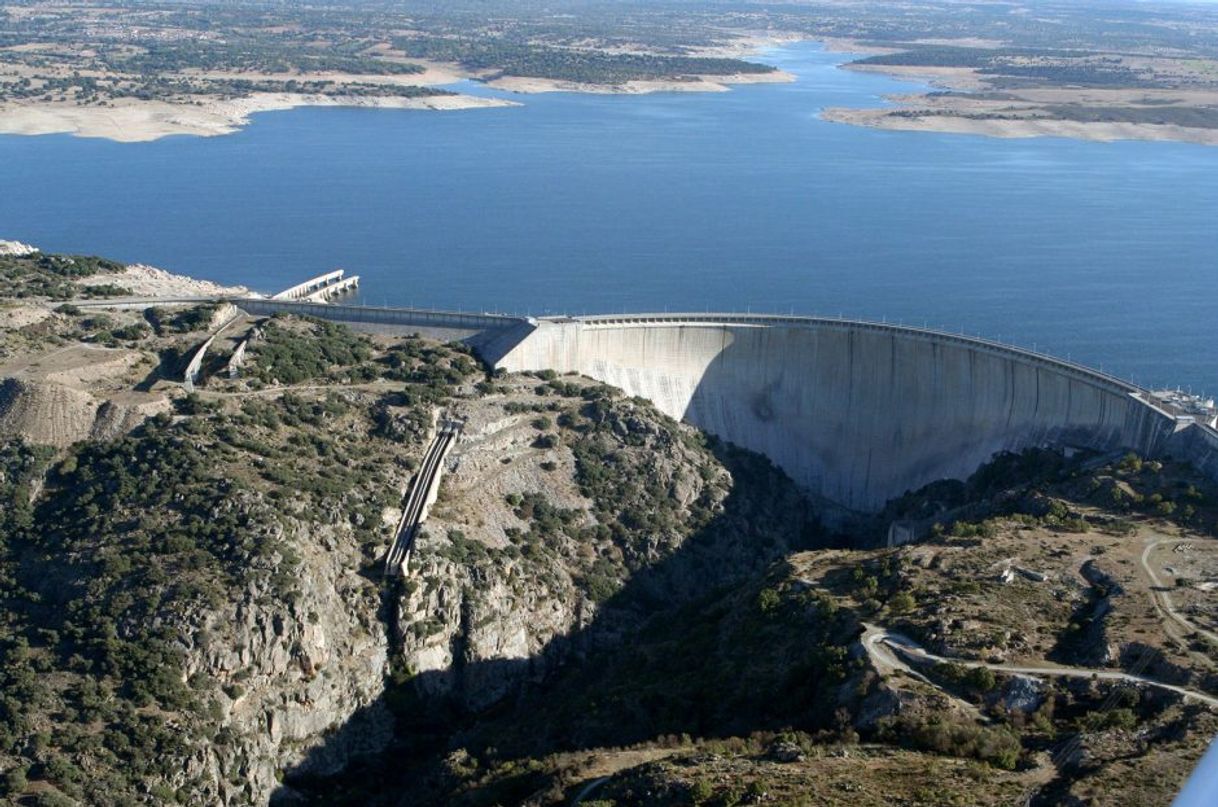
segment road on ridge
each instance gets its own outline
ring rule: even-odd
[[[1188,543],[1190,539],[1176,538],[1154,540],[1147,544],[1140,556],[1141,565],[1151,583],[1151,596],[1156,609],[1167,619],[1175,622],[1187,630],[1204,636],[1218,646],[1218,635],[1194,624],[1176,610],[1170,596],[1167,586],[1164,586],[1150,562],[1150,555],[1153,550],[1162,545]],[[1187,637],[1177,636],[1176,638],[1186,644],[1189,643]]]
[[[985,668],[998,672],[1034,676],[1094,678],[1106,680],[1117,680],[1156,687],[1174,692],[1187,698],[1203,702],[1212,707],[1218,707],[1218,698],[1201,692],[1138,675],[1109,669],[1073,667],[1056,665],[1010,665],[944,657],[929,653],[910,638],[864,622],[865,631],[860,641],[879,671],[898,670],[913,674],[925,682],[930,680],[914,671],[901,657],[911,657],[935,663],[949,663],[972,668]]]

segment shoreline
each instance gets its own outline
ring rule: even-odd
[[[894,131],[974,135],[1000,139],[1021,139],[1041,137],[1055,137],[1101,143],[1128,141],[1189,143],[1199,145],[1218,146],[1218,129],[1204,129],[1173,125],[1112,122],[1087,122],[1045,118],[979,119],[957,115],[935,114],[920,116],[892,115],[894,107],[865,109],[847,108],[825,108],[820,114],[821,120],[866,128]]]
[[[147,142],[175,135],[210,137],[234,133],[249,125],[253,114],[303,107],[345,107],[447,111],[521,106],[521,102],[502,98],[458,93],[415,97],[265,92],[239,98],[202,100],[193,104],[154,100],[119,99],[106,106],[80,106],[70,103],[31,101],[0,103],[0,135],[35,135],[60,134],[128,143]],[[727,92],[735,85],[795,82],[797,77],[780,69],[764,73],[720,75],[692,75],[685,79],[641,80],[602,85],[554,79],[507,76],[483,82],[488,88],[519,94],[574,92],[590,94],[638,95],[665,92]],[[467,70],[458,65],[414,59],[424,72],[389,76],[344,74],[329,72],[294,76],[298,79],[442,88],[466,80],[482,80],[487,73]],[[803,40],[802,35],[767,33],[748,33],[721,45],[705,49],[705,54],[735,58],[755,55],[763,49]],[[281,76],[216,70],[193,70],[186,74],[212,78],[275,79]]]
[[[837,68],[926,85],[925,90],[883,96],[884,106],[823,108],[817,117],[827,122],[892,131],[974,135],[1004,139],[1059,137],[1093,142],[1136,141],[1218,145],[1218,130],[1170,123],[1074,120],[1045,115],[1040,105],[1083,101],[1118,109],[1138,106],[1156,91],[1115,90],[1111,97],[1090,97],[1087,91],[1068,88],[1036,89],[1001,103],[934,92],[971,93],[987,91],[988,85],[970,69],[888,65],[859,65],[843,60]],[[106,107],[31,101],[0,103],[0,135],[64,134],[126,143],[147,142],[175,135],[210,137],[234,133],[249,125],[254,114],[309,106],[447,111],[521,106],[518,101],[498,97],[462,94],[409,97],[265,92],[241,98],[204,100],[193,104],[121,99]],[[421,62],[422,73],[378,78],[377,84],[443,87],[464,80],[481,80],[490,89],[521,95],[567,92],[600,95],[643,95],[668,92],[728,92],[736,85],[794,83],[798,77],[786,71],[724,75],[692,75],[684,79],[634,80],[618,84],[594,84],[552,78],[507,76],[486,80],[486,73],[469,72],[454,64]],[[829,52],[863,56],[892,52],[892,48],[872,47],[851,39],[827,38],[816,40],[791,32],[752,32],[699,51],[699,55],[754,59],[766,49],[806,41],[817,41]],[[378,77],[318,73],[315,78],[341,81],[374,80]],[[199,71],[199,76],[234,77],[226,71]],[[1205,105],[1218,100],[1211,96],[1190,101]]]
[[[136,296],[257,296],[256,292],[244,285],[228,285],[167,270],[141,263],[125,264],[122,271],[102,273],[77,277],[72,280],[79,287],[115,285],[128,289]],[[21,241],[0,239],[0,256],[13,257],[25,257],[41,254],[50,254],[38,247]]]
[[[1139,105],[1156,96],[1175,99],[1183,94],[1178,91],[1132,90],[1092,90],[1058,87],[1028,90],[1000,103],[953,96],[935,96],[935,92],[963,93],[984,92],[990,87],[971,70],[965,68],[886,65],[857,65],[843,61],[837,69],[881,75],[900,81],[921,83],[928,87],[927,91],[882,96],[886,106],[856,107],[825,107],[817,117],[827,122],[891,131],[971,135],[1002,139],[1053,137],[1101,143],[1127,141],[1187,143],[1210,146],[1218,145],[1218,129],[1140,122],[1070,120],[1037,114],[1044,103],[1096,102],[1116,108]],[[886,53],[892,49],[870,49],[848,39],[824,43],[830,51],[866,55]]]
[[[133,295],[142,297],[203,296],[251,296],[253,291],[244,285],[227,285],[178,273],[139,263],[125,265],[123,272],[87,276],[76,280],[77,285],[83,287],[112,284],[129,289]]]
[[[302,107],[353,107],[444,111],[519,106],[515,101],[459,94],[412,97],[377,97],[280,93],[259,93],[244,98],[205,101],[197,105],[174,104],[162,101],[119,101],[107,107],[86,107],[69,104],[0,104],[0,135],[68,134],[76,137],[97,138],[126,143],[147,142],[174,135],[189,135],[207,137],[231,134],[249,125],[253,114]]]
[[[722,75],[705,75],[693,76],[688,80],[634,80],[619,84],[592,84],[545,78],[507,76],[486,82],[486,87],[520,94],[534,94],[560,92],[612,95],[640,95],[664,92],[729,92],[734,85],[777,83],[790,83],[797,80],[796,76],[781,70],[776,70],[765,73],[753,73]]]

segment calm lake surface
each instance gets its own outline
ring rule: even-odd
[[[213,138],[175,137],[141,145],[63,137],[0,137],[0,237],[32,242],[47,250],[93,253],[272,291],[336,266],[362,275],[364,302],[523,313],[738,310],[855,316],[966,331],[1071,357],[1147,384],[1218,388],[1218,148],[1166,143],[1088,143],[1062,139],[1002,140],[968,136],[873,131],[817,120],[823,106],[871,106],[878,95],[909,90],[913,85],[835,68],[846,58],[809,43],[768,51],[763,59],[799,76],[795,84],[747,86],[722,94],[667,94],[642,97],[562,94],[516,97],[524,107],[442,112],[322,108],[266,113],[238,134]],[[456,88],[491,95],[475,84]]]

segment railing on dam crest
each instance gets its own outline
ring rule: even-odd
[[[1092,383],[1100,383],[1117,392],[1143,395],[1149,391],[1132,382],[1087,366],[1033,350],[981,337],[973,337],[925,327],[910,326],[853,319],[790,315],[714,313],[667,313],[659,314],[596,315],[564,318],[544,318],[543,321],[578,323],[591,326],[651,325],[738,325],[764,327],[797,327],[879,332],[957,344],[1019,359],[1080,377]]]

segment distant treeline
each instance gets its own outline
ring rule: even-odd
[[[482,38],[460,38],[422,37],[397,39],[394,46],[412,57],[459,63],[470,69],[495,71],[502,75],[544,78],[596,84],[618,84],[633,80],[678,79],[699,75],[761,74],[774,71],[774,67],[735,59],[628,53],[611,53],[561,48],[522,42]]]
[[[1124,65],[1120,58],[1081,51],[1038,49],[955,47],[946,46],[919,46],[903,51],[872,56],[855,61],[855,65],[898,66],[972,69],[988,77],[995,77],[990,81],[997,89],[1032,85],[1120,87],[1161,87],[1171,83],[1167,78],[1148,75]]]
[[[1092,55],[1081,51],[1026,49],[1018,48],[982,48],[947,46],[914,46],[907,50],[875,55],[858,60],[853,64],[900,66],[955,67],[978,69],[989,68],[1008,64],[1014,60],[1041,59],[1076,59]]]
[[[133,73],[154,74],[185,69],[252,71],[271,73],[314,72],[339,72],[352,74],[401,75],[420,73],[424,69],[417,65],[386,61],[339,50],[266,42],[265,37],[247,41],[221,42],[189,39],[159,43],[147,43],[145,52],[131,54],[118,50],[107,50],[101,54],[104,62],[113,70]]]

